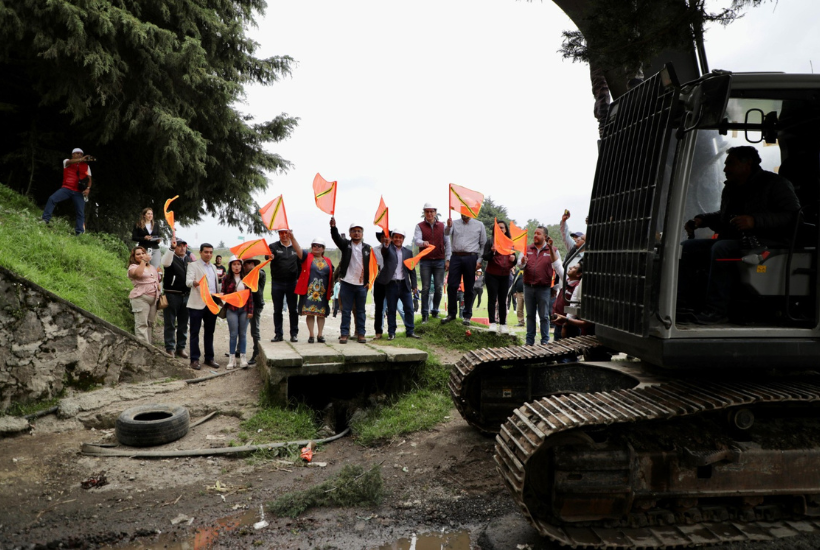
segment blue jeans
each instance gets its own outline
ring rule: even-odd
[[[356,309],[355,326],[357,334],[364,336],[365,332],[367,287],[364,285],[354,285],[341,280],[340,293],[340,298],[342,306],[342,316],[340,330],[342,336],[350,336],[351,314],[354,304]]]
[[[164,337],[165,349],[172,352],[184,350],[187,344],[187,338],[189,311],[187,307],[188,295],[166,292],[165,295],[168,301],[168,307],[163,310],[164,328]]]
[[[246,353],[248,318],[247,312],[244,308],[234,311],[228,308],[226,314],[226,318],[229,328],[229,352],[232,356],[237,353],[244,354]],[[238,351],[237,348],[237,339],[238,341]]]
[[[414,316],[412,295],[411,291],[406,289],[405,281],[391,281],[386,287],[388,333],[392,335],[396,334],[397,324],[396,319],[397,305],[401,300],[403,312],[403,321],[408,335],[414,334]]]
[[[474,254],[463,256],[453,254],[450,260],[450,266],[448,278],[448,313],[451,318],[455,318],[458,306],[457,301],[458,288],[463,276],[464,288],[464,305],[463,318],[467,320],[471,319],[472,315],[472,306],[474,295],[474,289],[476,265],[478,260],[478,255]]]
[[[297,298],[295,291],[296,281],[288,282],[284,282],[271,281],[271,293],[274,309],[273,316],[275,335],[279,337],[283,337],[283,306],[286,300],[289,317],[290,336],[294,337],[298,335],[298,327],[299,319],[297,303]]]
[[[188,308],[190,324],[190,362],[198,361],[201,356],[199,342],[199,334],[201,326],[204,325],[204,359],[211,362],[214,358],[213,338],[217,317],[206,307],[200,310]]]
[[[441,301],[445,271],[445,260],[423,260],[420,261],[420,271],[422,284],[421,299],[422,317],[427,318],[430,312],[438,314]],[[430,302],[430,294],[431,278],[432,276],[434,289],[432,300]]]
[[[550,294],[550,286],[537,286],[526,284],[524,286],[524,298],[527,322],[526,345],[533,345],[535,340],[536,326],[536,312],[540,322],[541,344],[545,344],[549,342],[549,319],[547,315],[547,310],[549,306]]]
[[[74,203],[76,214],[75,234],[79,235],[85,232],[84,213],[85,202],[81,192],[71,190],[62,186],[61,188],[51,195],[48,200],[42,215],[42,219],[47,222],[51,220],[54,209],[58,203],[71,199]]]

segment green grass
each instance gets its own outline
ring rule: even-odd
[[[438,319],[431,319],[425,324],[421,324],[421,317],[416,315],[415,328],[415,333],[423,338],[419,340],[404,338],[399,330],[396,339],[392,341],[379,341],[379,345],[389,345],[399,347],[409,347],[423,350],[431,353],[430,345],[457,351],[469,351],[473,349],[482,348],[504,347],[520,343],[518,336],[514,334],[515,342],[510,335],[501,335],[486,330],[487,327],[473,322],[470,327],[466,327],[461,324],[461,319],[442,325]],[[482,326],[485,330],[481,330]]]
[[[363,417],[354,420],[351,424],[351,428],[356,435],[358,443],[368,446],[406,434],[429,429],[445,420],[453,407],[451,399],[447,393],[428,389],[417,389],[399,397],[389,405],[369,410]]]
[[[84,309],[129,332],[133,330],[133,317],[128,296],[132,286],[127,277],[128,248],[122,241],[108,234],[88,233],[78,237],[74,237],[73,222],[54,217],[48,226],[39,221],[43,211],[27,198],[0,184],[0,265],[37,284]]]
[[[250,418],[240,423],[240,430],[237,436],[238,444],[260,444],[317,438],[318,432],[318,426],[316,420],[316,413],[306,405],[300,403],[292,407],[265,406]]]
[[[343,467],[340,473],[324,482],[303,491],[297,491],[283,495],[267,505],[268,510],[278,516],[295,518],[312,507],[346,507],[372,505],[377,506],[381,501],[384,495],[384,491],[380,465],[374,465],[368,471],[358,465],[347,464]]]
[[[22,417],[57,406],[63,396],[62,392],[61,394],[45,400],[22,404],[20,403],[14,403],[4,412],[0,412],[0,416],[4,415]]]

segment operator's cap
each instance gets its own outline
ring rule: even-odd
[[[278,234],[278,232],[286,232],[290,231],[290,228],[280,228],[276,230]]]
[[[437,210],[437,209],[433,204],[428,202],[429,203],[425,203],[423,209],[426,210],[430,209]]]
[[[572,233],[569,235],[573,238],[578,238],[585,237],[585,234],[581,232],[574,232],[576,233]]]
[[[243,263],[254,263],[254,265],[258,266],[261,262],[262,261],[258,259],[253,257],[242,259]]]
[[[72,154],[77,153],[84,153],[82,149],[78,148],[74,148],[72,151]]]
[[[177,236],[176,239],[176,243],[179,244],[183,244],[187,245],[188,244],[187,241],[186,241],[180,237]]]
[[[357,227],[363,230],[363,225],[356,222],[352,223],[351,223],[349,227],[349,230],[352,230],[353,228],[357,228]]]
[[[392,234],[398,234],[404,236],[402,237],[406,237],[406,234],[404,230],[403,229],[395,228],[392,230]]]
[[[318,238],[314,238],[311,243],[312,245],[315,244],[321,245],[322,247],[326,247],[325,242],[323,239],[316,237]]]

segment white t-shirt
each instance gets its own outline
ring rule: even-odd
[[[352,243],[350,244],[351,254],[350,261],[345,276],[341,279],[350,284],[359,286],[363,285],[363,272],[364,268],[363,261],[363,242],[356,244]]]

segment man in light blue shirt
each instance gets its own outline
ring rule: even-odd
[[[448,287],[448,316],[442,320],[442,325],[455,319],[458,313],[458,302],[457,298],[458,288],[463,277],[464,287],[464,312],[462,324],[469,327],[472,314],[472,305],[474,294],[475,271],[482,266],[482,257],[487,237],[485,226],[477,220],[461,214],[460,219],[455,220],[448,218],[445,234],[451,241],[451,256],[446,258],[449,262]]]

